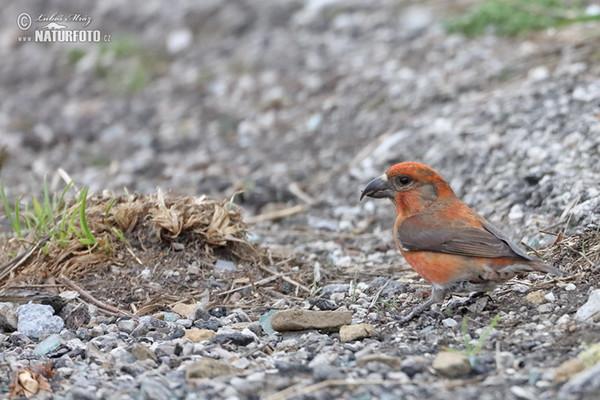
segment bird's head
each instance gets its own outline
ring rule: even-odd
[[[397,215],[409,215],[422,210],[426,208],[437,199],[455,195],[445,180],[433,169],[425,165],[412,162],[405,162],[394,165],[387,170],[386,173],[372,180],[364,189],[361,194],[360,201],[366,196],[374,198],[389,198],[395,206]]]

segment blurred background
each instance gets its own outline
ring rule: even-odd
[[[390,205],[357,202],[363,185],[396,162],[419,161],[436,168],[467,203],[512,234],[530,234],[567,225],[576,230],[595,223],[600,212],[600,31],[598,2],[539,0],[426,1],[246,0],[216,1],[111,1],[32,1],[3,3],[0,33],[0,176],[9,198],[39,193],[45,175],[59,190],[62,186],[55,172],[60,167],[93,193],[107,189],[152,192],[159,186],[174,193],[228,197],[240,189],[245,192],[238,200],[252,215],[305,203],[309,210],[287,221],[321,230],[350,232],[365,228],[366,217],[373,215],[379,227],[389,229]],[[99,43],[37,42],[36,30],[99,30]],[[31,26],[24,30],[23,25],[22,12],[32,16]]]

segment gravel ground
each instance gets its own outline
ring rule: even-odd
[[[253,240],[322,267],[321,296],[341,311],[352,311],[351,324],[367,323],[358,339],[343,342],[338,326],[323,330],[312,314],[305,330],[269,335],[256,319],[270,309],[309,309],[309,301],[292,293],[256,308],[195,309],[188,315],[163,314],[138,320],[108,317],[87,305],[80,321],[73,301],[57,313],[67,325],[50,338],[62,346],[47,353],[34,347],[53,330],[36,337],[4,327],[0,347],[0,395],[7,396],[8,386],[18,368],[49,362],[56,375],[50,380],[51,392],[42,392],[37,398],[99,399],[308,398],[506,399],[595,398],[600,380],[599,363],[580,372],[581,362],[600,340],[599,322],[581,317],[582,307],[599,286],[597,252],[581,261],[577,253],[595,245],[600,209],[600,80],[598,23],[581,24],[507,40],[489,35],[474,39],[444,33],[443,20],[464,7],[460,2],[356,1],[260,1],[144,2],[123,4],[113,0],[84,6],[74,1],[11,3],[3,6],[0,33],[0,145],[8,152],[0,174],[8,196],[37,194],[45,174],[56,185],[56,168],[64,168],[79,185],[89,185],[92,193],[108,189],[153,192],[156,186],[181,194],[228,198],[239,188],[246,191],[238,200],[251,216],[307,203],[307,211],[279,221],[268,221],[252,226]],[[547,256],[575,275],[560,281],[534,275],[511,282],[469,307],[458,307],[445,318],[427,315],[402,328],[388,327],[394,313],[420,302],[429,289],[407,266],[392,242],[390,205],[372,201],[357,203],[361,188],[393,163],[410,160],[426,163],[440,172],[464,201],[516,239],[536,248],[550,245],[556,237],[539,231],[582,234]],[[15,18],[22,13],[82,13],[93,17],[90,27],[111,35],[111,42],[100,45],[19,43]],[[471,362],[458,353],[447,367],[433,362],[448,348],[465,351],[462,315],[468,316],[467,332],[477,341],[497,314],[500,318]],[[8,303],[0,312],[14,330],[17,305]]]

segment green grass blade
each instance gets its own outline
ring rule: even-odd
[[[464,340],[468,355],[472,352],[472,347],[470,342],[471,338],[469,334],[468,335],[467,324],[467,317],[465,316],[462,321],[462,329],[463,340]]]
[[[114,198],[109,202],[109,203],[104,216],[104,219],[107,219],[109,215],[109,213],[112,207],[116,201],[118,199]]]
[[[479,339],[474,349],[473,350],[473,354],[478,354],[476,353],[480,350],[484,343],[486,338],[490,333],[499,320],[499,314],[497,314],[494,318],[490,324],[483,333]]]
[[[80,198],[79,214],[82,236],[83,234],[83,240],[80,239],[80,242],[87,245],[92,245],[96,244],[96,239],[92,232],[91,232],[87,223],[86,214],[86,201],[89,187],[85,187],[82,191]]]
[[[18,222],[13,217],[11,211],[10,206],[5,194],[4,187],[2,182],[0,182],[0,191],[2,196],[2,200],[4,204],[5,210],[7,217],[8,218],[11,225],[17,234],[18,237],[21,238],[20,226]]]

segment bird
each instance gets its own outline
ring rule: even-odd
[[[517,275],[534,271],[562,276],[565,272],[525,253],[501,231],[459,199],[446,181],[432,168],[417,162],[403,162],[392,166],[382,175],[369,182],[360,195],[360,200],[366,197],[390,199],[395,208],[396,216],[393,232],[395,243],[408,264],[424,279],[432,284],[432,291],[428,300],[415,307],[405,316],[397,315],[397,324],[403,325],[429,309],[433,304],[441,303],[449,293],[483,293],[491,291],[497,286]]]

